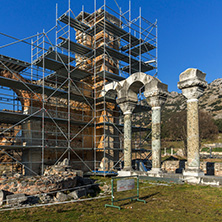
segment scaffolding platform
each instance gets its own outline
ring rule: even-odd
[[[23,82],[20,80],[17,81],[9,78],[3,77],[0,76],[0,83],[3,87],[4,86],[14,89],[17,89],[29,91],[31,92],[32,91],[36,93],[40,93],[40,95],[43,91],[43,86],[31,83],[25,82]],[[44,93],[48,96],[52,95],[55,97],[67,99],[68,97],[68,92],[64,90],[54,88],[47,86],[45,86],[44,89]],[[74,94],[73,92],[71,93],[70,94],[70,98],[75,101],[86,103],[93,103],[93,98],[81,95],[82,94]]]
[[[90,26],[87,25],[80,21],[75,18],[73,18],[67,15],[67,13],[64,14],[58,18],[58,20],[68,25],[71,24],[69,25],[73,28],[84,32],[88,30],[89,28],[90,30]]]
[[[59,77],[63,77],[67,79],[69,70],[68,71],[68,66],[66,63],[62,63],[58,61],[54,60],[50,58],[50,60],[47,55],[46,57],[43,56],[37,60],[33,62],[33,64],[39,67],[43,67],[44,65],[44,68],[55,71],[55,73],[53,73],[45,77],[45,78],[49,80],[56,81],[57,79],[55,78]],[[74,80],[80,80],[92,75],[92,74],[84,70],[77,68],[73,66],[70,66],[70,77]],[[57,54],[54,52],[49,54],[54,56],[53,57]],[[63,82],[63,79],[58,79],[62,82]],[[64,56],[63,57],[64,59]]]
[[[127,42],[131,41],[133,42],[138,41],[138,38],[113,23],[105,18],[106,19],[102,18],[104,19],[100,19],[95,25],[91,27],[89,31],[86,30],[86,33],[92,36],[99,33],[100,32],[104,30],[104,26],[106,30],[106,31],[117,37],[121,38]]]
[[[14,72],[21,72],[25,69],[31,65],[30,63],[26,62],[10,57],[4,55],[0,55],[0,71],[3,70],[10,70]]]
[[[97,123],[96,126],[104,126],[102,125],[109,126],[114,126],[121,130],[123,130],[124,126],[123,124],[117,124],[109,122],[99,122],[101,123]],[[150,132],[151,130],[146,128],[134,126],[132,126],[132,132],[140,132],[145,131]]]
[[[33,120],[41,121],[42,119],[42,115],[40,114],[37,115],[25,114],[17,112],[11,112],[2,110],[1,112],[0,110],[0,123],[13,124],[19,123],[21,124],[25,121],[32,119]],[[50,117],[46,116],[44,118],[46,122],[51,122],[55,121],[57,123],[67,123],[68,121],[68,119],[59,118],[53,117],[53,121]],[[73,119],[69,121],[71,122],[69,123],[76,125],[86,125],[87,123],[87,122],[75,120]],[[92,124],[88,124],[89,127],[91,127],[94,125]]]
[[[140,45],[133,48],[129,51],[130,50],[126,51],[126,53],[130,53],[135,57],[139,56],[140,55],[150,51],[156,48],[156,47],[148,42],[144,42],[140,44]]]
[[[73,53],[79,54],[80,55],[85,56],[89,58],[92,56],[93,56],[93,50],[85,46],[80,44],[67,39],[62,37],[59,38],[63,41],[59,44],[58,43],[58,47],[65,48],[63,49],[69,50],[69,46],[70,47],[70,51]]]
[[[120,60],[126,63],[131,64],[122,68],[122,71],[129,72],[129,68],[130,66],[133,71],[133,72],[131,73],[140,71],[140,65],[141,67],[141,71],[144,72],[150,71],[156,68],[146,63],[133,58],[128,56],[121,52],[107,46],[105,46],[103,45],[96,49],[96,56],[99,56],[103,54],[105,50],[109,56],[118,60]]]
[[[97,76],[104,78],[110,81],[121,81],[127,78],[121,76],[117,74],[106,71],[99,71],[101,72],[97,72],[96,75]]]

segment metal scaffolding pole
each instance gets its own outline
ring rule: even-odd
[[[45,61],[44,57],[45,43],[45,30],[43,30],[43,76],[42,87],[43,85],[42,90],[42,169],[41,167],[42,171],[41,172],[43,176],[44,173],[44,153],[45,149],[44,151],[45,145]]]
[[[94,169],[96,172],[97,164],[97,116],[96,105],[97,93],[95,85],[96,85],[96,31],[97,33],[96,26],[96,14],[97,2],[98,1],[94,0],[94,19],[93,17],[94,23],[94,28],[93,45],[94,55],[93,62],[94,68],[93,66],[94,72],[94,90],[94,112],[93,110],[94,118],[94,140],[93,138],[94,144]]]
[[[71,127],[70,120],[71,122],[70,109],[70,98],[71,86],[70,69],[70,52],[71,48],[70,44],[71,40],[71,31],[70,27],[71,28],[70,24],[71,12],[70,14],[71,10],[70,0],[69,1],[69,10],[68,15],[69,13],[68,30],[68,149],[69,147],[68,154],[68,159],[70,163],[70,155],[71,143],[71,139],[70,135],[71,131]]]

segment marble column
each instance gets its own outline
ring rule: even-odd
[[[180,80],[178,83],[178,88],[182,90],[182,94],[187,98],[187,167],[182,174],[185,176],[203,176],[204,174],[200,169],[200,160],[199,151],[200,147],[199,138],[199,122],[198,99],[202,94],[204,90],[207,86],[205,79],[206,74],[197,69],[188,69],[179,75]]]
[[[132,123],[131,119],[132,117],[132,113],[136,105],[136,102],[130,102],[126,101],[128,102],[123,102],[119,104],[124,116],[124,167],[123,171],[130,171],[134,170],[132,168]]]
[[[152,170],[157,171],[159,171],[161,166],[161,150],[160,152],[161,146],[161,107],[159,106],[157,107],[152,107]]]
[[[152,167],[151,171],[148,172],[151,174],[158,174],[162,172],[161,169],[161,108],[164,103],[165,103],[167,96],[167,85],[164,84],[159,81],[155,80],[154,80],[145,86],[145,92],[144,94],[147,99],[147,101],[152,108]]]

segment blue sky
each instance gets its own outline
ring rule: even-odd
[[[206,81],[211,82],[217,78],[222,78],[222,19],[222,0],[132,0],[132,17],[137,17],[139,12],[139,7],[142,6],[142,16],[153,22],[158,19],[158,55],[159,77],[161,81],[169,85],[169,91],[178,91],[177,84],[179,78],[179,74],[188,68],[198,68],[207,74]],[[42,31],[44,27],[46,31],[55,25],[55,6],[57,2],[59,6],[59,16],[68,9],[68,0],[40,0],[36,1],[22,0],[10,0],[4,1],[2,0],[0,10],[1,15],[0,32],[8,34],[18,38],[27,37]],[[30,57],[30,51],[29,46],[17,46],[17,48],[10,47],[0,50],[0,54],[4,54],[29,61]],[[85,11],[93,12],[93,0],[81,0],[77,1],[71,0],[71,6],[76,15],[80,12],[84,3]],[[128,10],[128,1],[118,0],[118,4],[122,7],[123,11]],[[11,41],[0,35],[0,46]],[[103,0],[97,0],[98,6],[103,4]],[[108,5],[110,1],[115,2],[112,0],[107,0]],[[111,3],[116,10],[117,8]]]

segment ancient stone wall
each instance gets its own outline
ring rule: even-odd
[[[205,162],[200,162],[200,169],[203,170],[204,174],[209,175],[222,176],[222,163],[214,162],[207,162],[203,161]],[[185,161],[181,160],[175,160],[171,161],[164,161],[162,164],[161,168],[166,171],[170,173],[182,173],[182,171],[187,165],[187,163]]]

